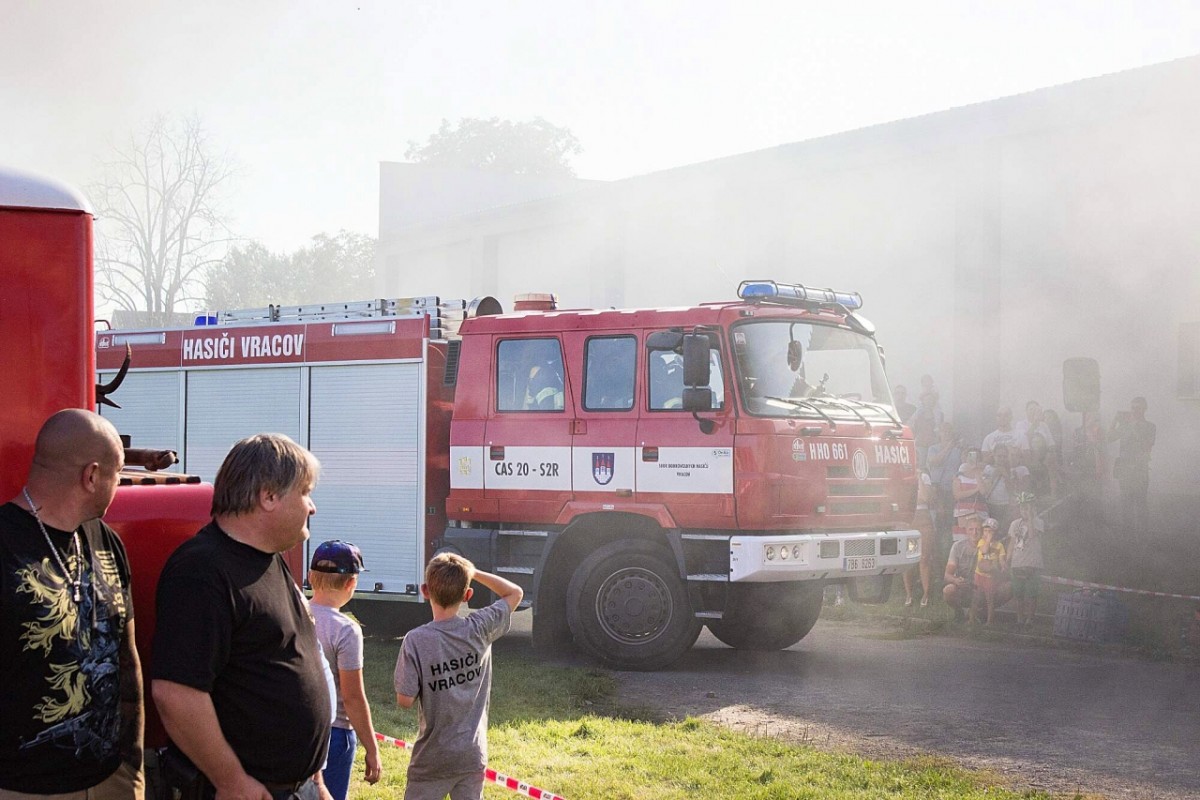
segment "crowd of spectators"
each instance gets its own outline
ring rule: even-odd
[[[913,433],[921,479],[914,529],[921,530],[923,553],[928,540],[932,552],[904,575],[905,605],[913,605],[916,577],[921,578],[921,606],[929,605],[932,575],[942,574],[944,600],[955,610],[957,619],[994,621],[996,609],[1016,597],[1017,624],[1032,624],[1043,563],[1044,513],[1069,494],[1078,498],[1085,513],[1100,514],[1105,483],[1111,475],[1119,484],[1122,524],[1130,532],[1146,531],[1150,452],[1155,440],[1155,426],[1145,419],[1146,401],[1139,396],[1104,429],[1097,414],[1087,412],[1069,440],[1059,415],[1036,400],[1026,402],[1023,417],[1015,421],[1011,407],[997,408],[994,428],[975,443],[966,441],[945,417],[932,376],[924,375],[917,403],[910,402],[904,385],[894,389],[896,412]],[[1110,462],[1109,443],[1119,443],[1119,453]],[[946,566],[939,574],[934,566]]]

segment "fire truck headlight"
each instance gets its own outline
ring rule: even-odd
[[[767,546],[765,549],[765,554],[766,560],[770,561],[774,560],[775,556],[775,548],[772,546]]]
[[[792,547],[792,555],[794,559],[799,560],[800,556],[800,548],[797,544]]]
[[[906,550],[908,554],[913,554],[917,552],[919,547],[919,538],[908,538],[906,541]]]
[[[790,557],[790,551],[786,545],[780,547],[780,555],[781,559],[786,560]]]

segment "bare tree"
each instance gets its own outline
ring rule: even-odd
[[[170,324],[174,312],[195,310],[204,299],[203,278],[209,267],[220,262],[231,239],[220,209],[220,191],[233,175],[234,166],[228,154],[214,153],[199,120],[193,117],[177,119],[155,118],[141,137],[134,136],[122,147],[114,148],[114,159],[106,164],[102,181],[91,189],[97,212],[97,268],[96,289],[100,299],[123,310],[136,311],[145,325]]]

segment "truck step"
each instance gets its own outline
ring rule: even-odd
[[[536,570],[532,567],[508,566],[500,566],[495,569],[497,573],[519,574],[526,575],[533,575]]]
[[[695,618],[706,619],[723,619],[723,612],[719,611],[699,611],[694,614]]]
[[[688,581],[721,582],[728,582],[729,578],[727,574],[690,574],[686,577]]]

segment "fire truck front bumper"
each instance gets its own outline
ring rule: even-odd
[[[775,582],[869,576],[895,573],[920,560],[920,532],[915,530],[869,532],[732,536],[730,540],[730,582]]]

